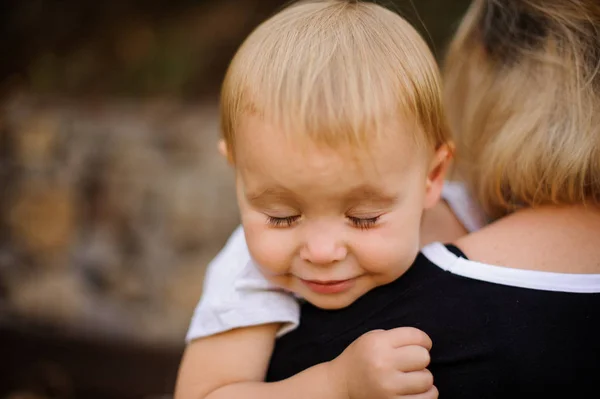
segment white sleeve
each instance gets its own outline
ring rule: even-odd
[[[453,181],[445,181],[442,193],[442,197],[447,203],[457,218],[469,233],[478,230],[487,224],[486,218],[483,211],[470,194],[464,183]]]
[[[298,300],[290,293],[285,292],[269,283],[262,275],[252,261],[247,248],[243,229],[240,225],[232,234],[225,246],[210,263],[205,276],[203,293],[193,315],[186,337],[186,342],[238,328],[271,323],[283,323],[282,327],[278,332],[278,337],[298,327],[300,314]]]

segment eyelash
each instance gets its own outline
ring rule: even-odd
[[[348,217],[348,218],[354,226],[354,227],[358,228],[362,230],[366,230],[372,228],[377,223],[380,218],[380,216],[376,216],[378,217],[366,218]]]
[[[268,224],[274,227],[290,227],[301,217],[297,215],[296,216],[292,216],[279,218],[277,217],[267,216],[267,224]]]
[[[361,218],[347,216],[353,226],[362,230],[366,230],[372,228],[380,220],[380,216],[369,218]],[[301,216],[297,215],[293,216],[279,218],[277,217],[267,216],[267,223],[274,227],[291,227]]]

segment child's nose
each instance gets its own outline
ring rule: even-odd
[[[314,264],[326,266],[345,259],[347,252],[346,244],[341,240],[339,236],[327,231],[321,230],[323,231],[313,231],[307,239],[306,238],[305,244],[301,250],[300,255],[302,259]]]

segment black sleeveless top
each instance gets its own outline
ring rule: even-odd
[[[442,269],[421,253],[407,272],[394,282],[374,289],[345,309],[331,311],[323,310],[306,303],[302,305],[300,327],[277,340],[266,381],[276,381],[290,377],[316,364],[334,359],[353,341],[370,330],[410,326],[424,330],[433,340],[430,368],[441,399],[523,398],[554,397],[577,398],[597,396],[600,371],[600,294],[551,291],[510,286],[461,276]],[[454,246],[445,246],[456,256],[466,257]]]

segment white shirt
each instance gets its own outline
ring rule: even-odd
[[[283,335],[299,326],[300,306],[298,300],[293,294],[285,292],[268,282],[259,271],[253,262],[248,251],[242,226],[238,226],[220,252],[209,264],[204,282],[204,291],[194,313],[186,338],[186,342],[237,328],[273,323],[281,323],[282,327],[278,332],[278,336]],[[483,213],[469,195],[463,184],[455,182],[446,182],[441,196],[448,204],[458,219],[468,231],[475,231],[485,224]]]

